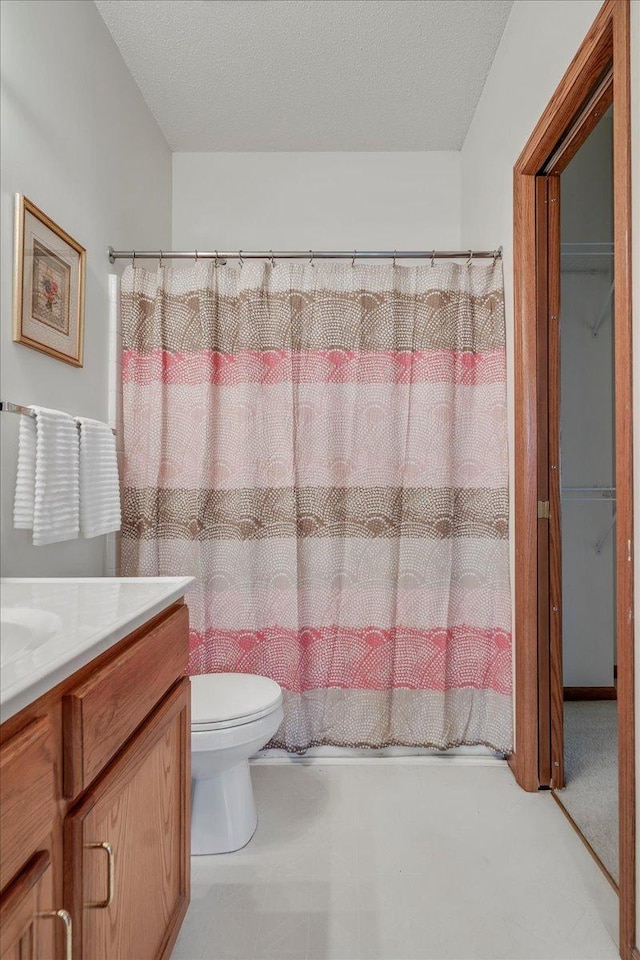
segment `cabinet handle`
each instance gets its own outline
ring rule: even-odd
[[[108,866],[108,879],[107,898],[102,901],[89,902],[85,905],[87,908],[100,909],[107,909],[112,903],[114,898],[115,886],[115,877],[114,854],[112,845],[108,842],[87,843],[86,847],[90,849],[102,849],[107,852]]]
[[[38,918],[47,918],[58,919],[62,921],[65,927],[65,960],[72,960],[73,956],[72,925],[72,920],[69,912],[63,909],[49,911],[38,913]]]

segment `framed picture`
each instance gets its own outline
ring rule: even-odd
[[[14,323],[13,340],[79,367],[83,364],[85,265],[86,251],[82,246],[25,197],[18,193],[16,200],[14,301]]]

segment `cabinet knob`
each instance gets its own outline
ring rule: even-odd
[[[90,902],[85,905],[87,908],[98,909],[107,909],[112,903],[114,898],[115,886],[115,861],[113,847],[109,842],[99,842],[86,844],[86,849],[102,849],[107,853],[108,867],[108,879],[107,896],[105,900],[101,901]]]
[[[42,912],[37,915],[40,918],[58,919],[62,921],[65,927],[65,960],[73,960],[72,922],[69,912],[64,909],[55,910]]]

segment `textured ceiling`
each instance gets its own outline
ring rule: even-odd
[[[513,0],[125,0],[94,0],[171,148],[182,151],[398,151],[460,149],[504,28]]]

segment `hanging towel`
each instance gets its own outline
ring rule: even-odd
[[[77,430],[74,418],[58,411],[40,407],[32,407],[36,418],[22,417],[20,426],[17,477],[14,507],[14,525],[18,528],[33,530],[33,544],[37,546],[77,538],[79,534],[79,454]]]
[[[77,418],[80,430],[80,526],[83,537],[89,538],[119,530],[121,525],[120,489],[115,438],[110,428],[105,423],[85,418]]]
[[[33,530],[35,492],[36,434],[36,421],[34,417],[26,416],[21,416],[19,426],[19,438],[16,485],[14,504],[14,528]]]

